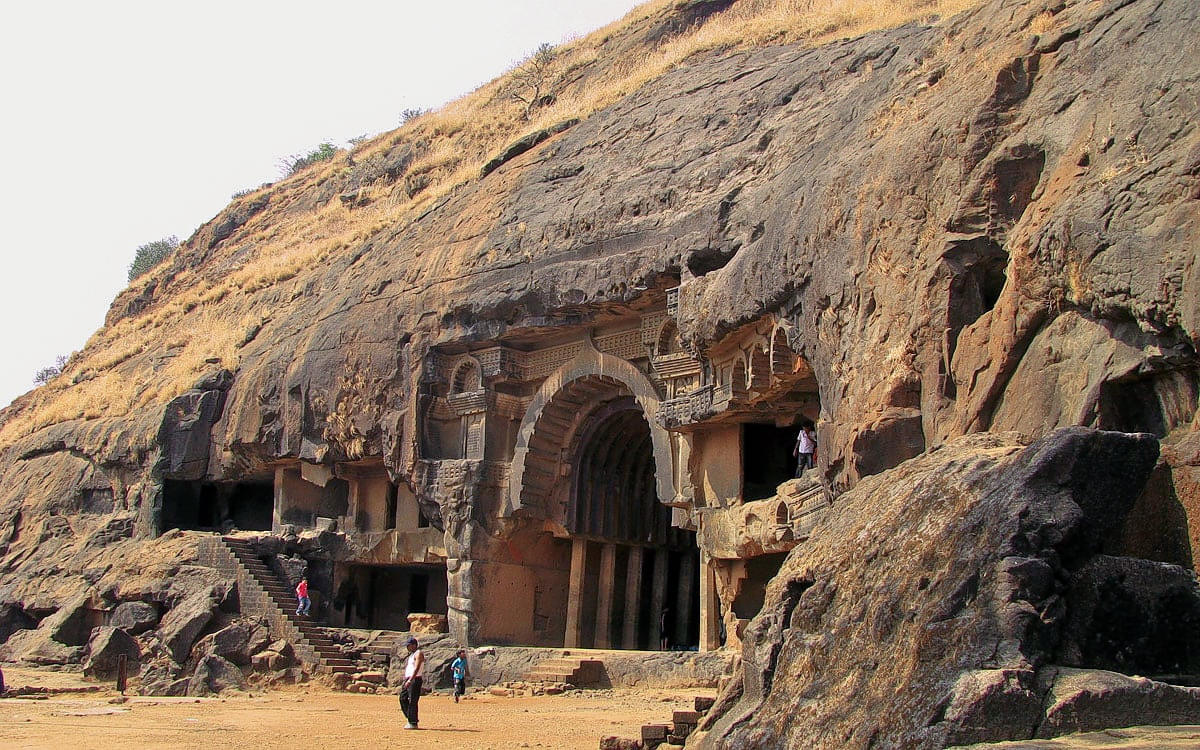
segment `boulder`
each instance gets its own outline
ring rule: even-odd
[[[192,652],[202,657],[212,654],[217,655],[239,666],[249,665],[251,661],[251,628],[244,623],[234,623],[216,632],[205,636],[196,642]]]
[[[143,664],[138,691],[140,695],[180,696],[186,694],[188,678],[181,677],[181,669],[168,659],[162,659],[156,662]]]
[[[236,611],[236,581],[227,577],[222,573],[210,567],[198,565],[186,565],[181,567],[173,577],[164,595],[164,602],[173,609],[185,600],[200,595],[208,595],[225,611]]]
[[[245,680],[242,673],[237,667],[227,660],[215,654],[211,654],[202,658],[198,664],[188,684],[186,694],[190,696],[200,696],[212,694],[219,694],[228,690],[241,690],[245,688]]]
[[[599,750],[642,750],[643,746],[642,742],[638,740],[613,736],[607,736],[600,739]]]
[[[141,650],[136,640],[125,631],[111,626],[102,626],[94,629],[87,647],[88,654],[84,666],[84,674],[99,678],[110,678],[117,674],[119,657],[123,654],[127,660],[129,676],[135,673],[141,656]]]
[[[86,644],[91,634],[90,613],[91,593],[81,593],[61,606],[58,610],[44,619],[37,629],[46,631],[53,640],[69,646],[82,646]]]
[[[1200,724],[1200,688],[1175,686],[1140,677],[1133,677],[1109,671],[1053,668],[1045,671],[1043,682],[1049,684],[1044,720],[1037,729],[1036,737],[1047,738],[1077,732],[1144,725]]]
[[[159,638],[177,663],[185,662],[196,639],[212,618],[216,610],[216,604],[209,590],[200,590],[180,602],[164,616],[158,630]]]
[[[1102,552],[1123,525],[1157,460],[1157,442],[1151,436],[1068,428],[1022,448],[1015,436],[988,434],[965,436],[862,482],[838,498],[804,544],[794,548],[768,587],[764,606],[745,631],[741,667],[700,726],[708,732],[693,742],[700,747],[929,747],[1030,738],[1036,728],[1063,725],[1043,673],[1060,659],[1059,644],[1094,644],[1092,650],[1073,649],[1083,662],[1127,651],[1133,663],[1187,664],[1200,639],[1197,629],[1171,628],[1160,612],[1183,617],[1200,605],[1200,595],[1187,573],[1169,565],[1111,558]],[[1119,626],[1104,631],[1101,620],[1118,611],[1113,602],[1125,602]],[[1163,651],[1178,661],[1160,660],[1150,642],[1171,635]],[[1163,717],[1185,717],[1188,699],[1178,694],[1184,705]]]
[[[152,629],[159,623],[159,609],[154,605],[146,602],[132,601],[122,603],[115,608],[109,621],[109,625],[123,630],[131,635],[137,635]]]
[[[80,662],[85,652],[84,646],[87,642],[91,632],[90,593],[81,593],[59,607],[57,611],[43,619],[36,629],[15,631],[0,648],[0,660],[19,662],[42,665],[59,665]]]
[[[32,630],[22,630],[11,635],[7,642],[0,646],[0,661],[4,661],[42,665],[53,665],[76,664],[81,661],[85,652],[85,647],[67,645],[54,640],[48,630],[40,628]]]

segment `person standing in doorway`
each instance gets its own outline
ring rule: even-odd
[[[815,432],[810,422],[802,425],[798,435],[794,453],[798,460],[795,477],[800,478],[805,470],[815,466],[814,456],[816,448],[816,439]]]
[[[296,612],[296,616],[307,616],[311,608],[311,602],[308,592],[308,582],[306,577],[302,577],[296,588],[296,593],[298,600],[298,606]]]
[[[406,643],[406,647],[409,655],[405,666],[404,679],[401,685],[399,696],[399,700],[402,711],[407,720],[404,729],[414,730],[418,729],[418,704],[421,692],[425,663],[424,656],[420,649],[417,639],[410,637]]]
[[[457,704],[465,692],[466,679],[468,675],[468,663],[465,649],[459,649],[455,659],[451,664],[451,668],[454,687],[454,699]]]

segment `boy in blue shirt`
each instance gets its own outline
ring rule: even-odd
[[[468,671],[468,666],[465,649],[459,649],[457,653],[456,658],[451,665],[452,675],[454,686],[454,699],[456,704],[465,692],[465,682]]]

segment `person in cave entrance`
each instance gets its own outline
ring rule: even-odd
[[[816,435],[811,422],[805,422],[801,426],[793,453],[798,460],[795,478],[800,478],[804,471],[815,466]]]

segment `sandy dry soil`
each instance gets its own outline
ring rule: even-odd
[[[690,708],[692,691],[614,690],[573,692],[560,696],[501,698],[478,692],[456,705],[450,697],[436,694],[421,699],[421,731],[405,731],[396,696],[346,694],[314,686],[219,698],[129,698],[125,703],[110,703],[118,695],[113,692],[51,696],[48,700],[0,699],[0,749],[72,747],[81,750],[245,747],[257,750],[280,748],[438,748],[442,750],[507,750],[511,748],[597,748],[602,735],[640,737],[641,724],[668,722],[672,710]],[[74,675],[18,669],[4,669],[7,686],[63,687],[87,684]]]
[[[645,690],[578,691],[559,696],[503,698],[477,692],[456,705],[449,696],[436,694],[421,699],[422,730],[405,732],[395,695],[362,695],[334,692],[317,685],[204,699],[131,697],[121,703],[116,692],[55,695],[45,700],[0,699],[0,749],[15,750],[70,747],[74,750],[152,750],[185,747],[242,747],[257,750],[305,748],[437,748],[441,750],[501,750],[535,748],[596,750],[601,736],[639,737],[642,723],[668,723],[672,710],[690,708],[693,694],[711,695],[711,691]],[[1116,729],[1055,739],[971,746],[983,750],[1194,750],[1200,747],[1200,726]],[[7,686],[34,685],[53,689],[92,685],[75,674],[5,668]]]

